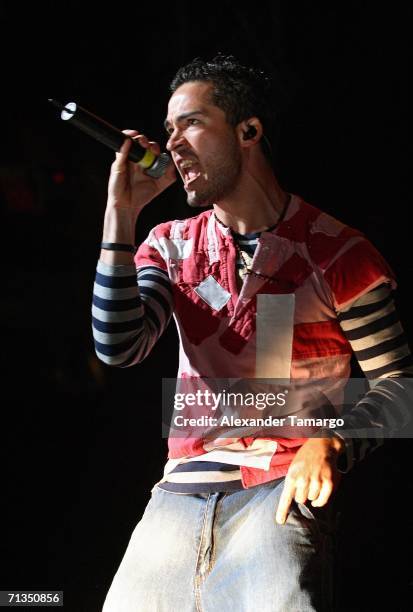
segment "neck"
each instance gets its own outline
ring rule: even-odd
[[[276,224],[283,212],[290,196],[281,188],[270,168],[262,170],[258,173],[244,172],[240,182],[229,197],[214,204],[214,211],[216,216],[222,223],[238,233],[243,234],[262,231]]]

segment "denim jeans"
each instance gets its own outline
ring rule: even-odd
[[[327,520],[317,517],[304,505],[294,503],[285,524],[277,525],[274,516],[285,479],[280,479],[250,489],[228,493],[217,493],[206,495],[183,495],[167,492],[155,486],[144,514],[134,531],[123,559],[113,581],[102,612],[219,612],[223,611],[252,612],[302,612],[317,610],[332,610],[331,595],[331,579],[330,536]]]

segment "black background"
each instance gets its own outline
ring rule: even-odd
[[[1,200],[4,294],[1,303],[3,358],[1,449],[2,515],[0,589],[65,589],[65,610],[97,612],[154,483],[161,476],[167,446],[160,433],[161,377],[174,377],[177,367],[177,337],[172,325],[146,362],[129,370],[109,369],[94,358],[90,317],[91,293],[101,234],[107,179],[113,153],[61,120],[46,98],[77,102],[121,128],[136,128],[165,144],[162,126],[168,99],[168,84],[179,66],[197,56],[209,58],[219,51],[231,53],[276,75],[279,87],[278,175],[283,187],[366,233],[395,269],[399,283],[397,302],[409,340],[413,334],[409,290],[411,274],[410,167],[408,130],[411,18],[403,4],[263,2],[241,8],[232,2],[198,4],[184,0],[163,5],[131,3],[103,6],[46,2],[39,6],[5,3],[1,4],[2,32]],[[413,579],[409,557],[411,542],[411,440],[394,440],[358,467],[343,481],[337,499],[342,513],[336,571],[341,610],[410,610]],[[176,184],[144,210],[136,235],[140,241],[157,222],[190,215],[181,186]]]

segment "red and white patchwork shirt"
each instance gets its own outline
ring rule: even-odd
[[[334,378],[345,381],[349,378],[352,349],[338,321],[338,316],[364,295],[384,282],[395,286],[393,273],[384,259],[362,233],[343,224],[296,196],[292,196],[287,212],[282,222],[272,231],[262,232],[253,258],[252,269],[261,276],[249,274],[239,291],[236,270],[237,252],[231,232],[219,223],[210,209],[193,218],[166,222],[155,227],[136,253],[135,262],[138,271],[149,266],[167,274],[172,284],[174,306],[173,311],[180,338],[180,349],[178,378],[272,378],[293,380]],[[268,469],[264,470],[241,464],[242,484],[247,487],[284,476],[295,453],[305,439],[274,438],[275,445]],[[200,456],[213,449],[214,445],[200,437],[170,437],[169,442],[169,459]],[[233,445],[247,449],[257,442],[253,437],[239,438],[221,438],[215,447]]]

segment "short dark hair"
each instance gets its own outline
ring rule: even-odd
[[[273,83],[272,78],[266,74],[260,69],[243,65],[233,56],[220,54],[207,61],[197,58],[180,68],[174,77],[170,85],[170,90],[173,94],[180,86],[187,82],[198,81],[207,81],[213,83],[212,99],[213,103],[224,111],[229,124],[235,127],[240,122],[253,116],[258,117],[262,123],[265,137],[262,141],[263,150],[268,159],[272,162],[272,155],[271,146],[268,141],[273,135],[276,117]]]

